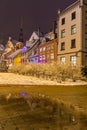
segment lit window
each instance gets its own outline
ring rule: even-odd
[[[54,59],[54,53],[51,53],[50,55],[50,59]]]
[[[61,45],[61,50],[65,50],[65,42],[62,42]]]
[[[73,39],[71,41],[71,48],[76,48],[76,41],[77,40]]]
[[[61,38],[64,38],[65,36],[65,29],[61,30]]]
[[[40,56],[40,61],[42,61],[42,56]]]
[[[61,63],[65,63],[65,57],[61,57],[60,60]]]
[[[72,25],[74,26],[71,26],[71,34],[75,34],[76,32],[76,25]]]
[[[42,52],[42,48],[40,48],[40,52]]]
[[[72,56],[71,55],[70,60],[73,66],[76,66],[76,56]]]
[[[47,48],[43,47],[43,51],[45,51],[45,49]]]
[[[42,59],[45,60],[45,55],[44,56],[43,54]]]
[[[62,18],[61,23],[61,25],[65,24],[65,18]]]
[[[71,15],[71,20],[77,19],[76,18],[76,12],[73,12]]]

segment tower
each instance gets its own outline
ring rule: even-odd
[[[23,39],[23,17],[21,17],[20,24],[20,29],[19,38],[19,42],[22,42],[22,44],[24,40]]]

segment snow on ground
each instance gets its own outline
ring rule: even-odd
[[[41,78],[31,77],[33,76],[27,76],[21,75],[10,73],[0,73],[0,84],[19,84],[23,85],[21,84],[28,85],[83,85],[87,84],[87,82],[82,81],[72,82],[68,81],[67,83],[67,81],[65,82],[59,83],[55,81],[46,80]]]

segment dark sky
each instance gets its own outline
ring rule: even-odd
[[[29,38],[33,31],[38,29],[39,26],[42,32],[48,32],[52,26],[52,22],[57,19],[57,10],[60,9],[58,8],[63,9],[69,5],[76,1],[77,0],[0,0],[0,33],[8,34],[12,36],[14,39],[18,40],[19,38],[19,34],[20,22],[21,16],[23,16],[23,20],[24,40],[29,39]]]

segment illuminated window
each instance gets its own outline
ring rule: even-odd
[[[42,61],[42,56],[40,56],[40,61]]]
[[[61,63],[65,63],[65,57],[61,57],[60,60]]]
[[[44,56],[43,54],[42,59],[45,60],[45,55]]]
[[[61,30],[61,38],[64,38],[65,36],[65,29]]]
[[[45,49],[47,48],[43,47],[43,51],[45,51]]]
[[[42,52],[42,48],[40,48],[40,52]]]
[[[54,53],[51,53],[50,55],[50,59],[54,59]]]
[[[72,25],[74,26],[71,26],[71,34],[75,34],[76,32],[76,25]]]
[[[73,66],[76,66],[76,56],[70,56],[70,60]]]

